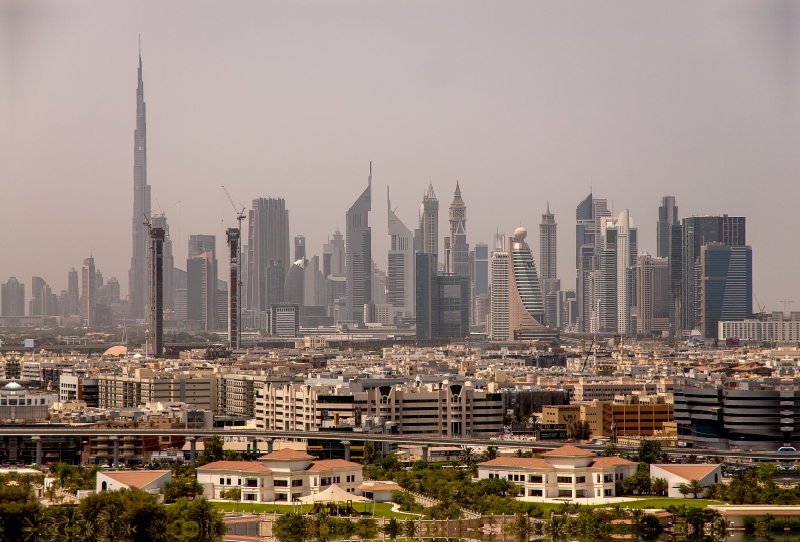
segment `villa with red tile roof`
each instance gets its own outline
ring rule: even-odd
[[[291,502],[301,497],[318,494],[335,483],[346,492],[360,495],[364,492],[358,488],[363,479],[361,464],[339,459],[317,460],[304,452],[291,449],[283,449],[261,456],[258,461],[218,461],[197,467],[197,478],[204,489],[204,497],[220,500],[222,491],[236,487],[241,488],[241,500],[252,502]]]
[[[692,480],[698,480],[704,488],[721,481],[722,477],[721,464],[650,464],[650,471],[651,478],[663,478],[667,480],[668,486],[668,497],[685,497],[680,493],[679,489],[682,484],[688,485]]]
[[[504,478],[521,487],[520,499],[540,502],[547,499],[572,500],[615,497],[615,483],[634,475],[637,469],[637,464],[619,457],[596,457],[593,452],[569,444],[544,453],[541,458],[500,457],[478,464],[478,479]]]

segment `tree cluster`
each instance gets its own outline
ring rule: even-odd
[[[0,539],[10,542],[181,542],[216,542],[221,541],[226,529],[220,513],[212,504],[204,499],[189,500],[180,498],[174,505],[166,506],[158,502],[158,497],[137,489],[103,492],[86,498],[78,505],[67,505],[43,507],[33,493],[31,483],[24,481],[13,483],[0,483]]]
[[[773,463],[766,462],[760,464],[757,468],[746,472],[734,475],[727,484],[714,484],[708,487],[705,494],[706,498],[720,500],[735,504],[759,504],[796,505],[800,504],[800,487],[796,486],[789,488],[779,487],[771,478],[777,474],[777,466]]]

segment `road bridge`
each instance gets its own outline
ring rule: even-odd
[[[336,431],[270,431],[239,429],[176,429],[148,428],[144,429],[73,427],[26,426],[22,427],[6,426],[0,428],[0,436],[38,437],[53,436],[99,436],[114,437],[137,436],[179,436],[199,438],[206,438],[215,435],[237,437],[307,440],[312,439],[344,441],[361,440],[407,445],[432,446],[480,447],[496,446],[524,450],[549,450],[563,446],[565,442],[549,441],[506,440],[483,438],[430,435],[407,435]],[[685,456],[691,454],[706,457],[718,457],[722,460],[734,461],[753,460],[761,461],[770,460],[800,461],[800,453],[790,454],[776,454],[775,452],[701,449],[679,447],[663,449],[666,454]],[[603,450],[604,445],[582,444],[579,446],[587,450],[599,452]],[[632,446],[618,446],[621,452],[634,453],[637,448]]]

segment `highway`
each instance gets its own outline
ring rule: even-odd
[[[80,427],[58,427],[36,426],[18,427],[6,426],[0,428],[0,437],[11,436],[31,437],[56,436],[176,436],[209,437],[214,435],[242,437],[252,437],[280,439],[319,439],[344,441],[351,440],[365,440],[412,445],[475,447],[495,446],[526,450],[556,449],[566,443],[558,441],[501,440],[481,438],[454,437],[431,435],[392,435],[356,432],[305,431],[269,431],[233,429],[131,429],[112,428],[103,429]],[[717,457],[734,462],[744,460],[773,460],[800,461],[800,453],[778,455],[774,452],[727,450],[716,450],[679,447],[663,449],[668,455],[685,456],[691,454],[704,457]],[[580,447],[592,451],[603,451],[604,445],[581,444]],[[636,452],[636,447],[618,446],[622,452]]]

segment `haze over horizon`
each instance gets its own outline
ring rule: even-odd
[[[57,291],[66,288],[67,272],[92,253],[105,278],[116,276],[125,296],[130,263],[136,73],[141,38],[147,120],[148,181],[153,191],[153,212],[167,207],[176,266],[184,269],[188,234],[215,234],[221,252],[225,228],[237,224],[221,184],[247,209],[254,197],[283,197],[290,212],[291,236],[305,234],[309,256],[318,254],[366,185],[370,160],[373,164],[372,249],[374,262],[386,269],[386,185],[399,217],[413,230],[424,189],[432,182],[440,204],[440,235],[446,235],[447,211],[458,179],[466,203],[468,243],[490,242],[496,229],[509,235],[522,224],[538,258],[538,225],[548,201],[558,223],[558,266],[563,289],[575,287],[575,207],[590,191],[613,202],[615,215],[628,208],[639,231],[639,248],[655,255],[655,226],[661,196],[675,195],[681,216],[723,214],[747,216],[747,244],[753,247],[754,296],[768,310],[781,310],[788,297],[800,311],[799,254],[792,227],[800,190],[800,92],[800,8],[791,2],[548,3],[514,2],[238,2],[232,5],[207,2],[46,2],[0,1],[0,125],[0,173],[3,195],[0,283],[14,276],[29,286],[32,274],[40,276]]]

